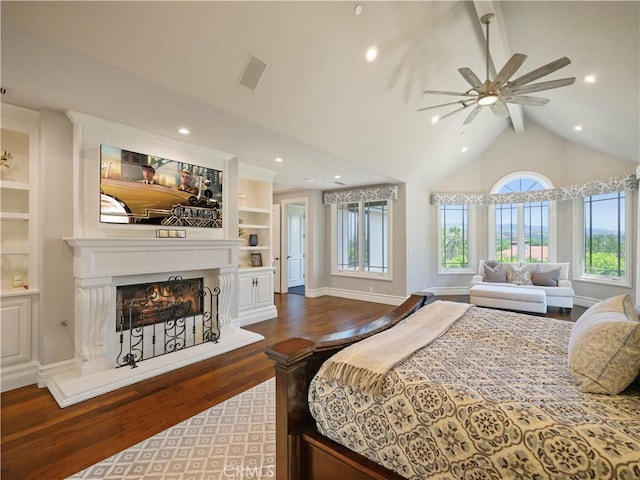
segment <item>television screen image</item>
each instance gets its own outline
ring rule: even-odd
[[[126,150],[101,144],[100,191],[101,195],[100,222],[105,223],[134,224],[146,224],[170,226],[189,226],[211,228],[222,228],[222,171],[205,167]]]

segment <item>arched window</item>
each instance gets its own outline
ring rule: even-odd
[[[490,241],[489,245],[491,257],[499,261],[508,262],[549,262],[555,260],[555,202],[545,201],[523,201],[514,203],[494,205],[491,209],[490,220]],[[490,193],[516,193],[555,188],[550,180],[538,174],[531,172],[521,172],[504,177],[496,184]]]

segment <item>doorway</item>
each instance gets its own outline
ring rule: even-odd
[[[280,291],[293,294],[305,295],[306,289],[306,253],[307,245],[306,241],[307,223],[307,199],[300,199],[282,200],[281,240],[281,254]]]

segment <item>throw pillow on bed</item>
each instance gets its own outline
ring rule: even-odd
[[[578,383],[580,391],[587,393],[610,394],[618,394],[628,387],[640,373],[640,320],[635,314],[629,294],[612,297],[597,303],[591,307],[578,319],[573,328],[568,347],[568,358],[569,370]]]
[[[547,270],[544,268],[538,265],[532,273],[531,278],[533,285],[542,286],[549,286],[553,287],[558,285],[558,283],[560,272],[560,267],[555,268]]]
[[[485,262],[484,266],[483,281],[487,282],[496,283],[505,283],[507,280],[506,273],[502,264],[498,264],[494,266],[491,266]]]
[[[509,265],[506,272],[507,282],[518,285],[532,285],[531,272],[531,266],[527,265],[522,267],[518,267],[514,265]]]

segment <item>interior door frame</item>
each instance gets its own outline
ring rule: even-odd
[[[309,230],[308,199],[305,197],[295,198],[281,200],[281,264],[281,286],[280,284],[281,293],[288,293],[288,267],[285,256],[288,251],[288,206],[293,204],[304,207],[304,271],[304,275],[305,297],[308,286],[308,277],[309,267],[308,263],[309,241]]]

